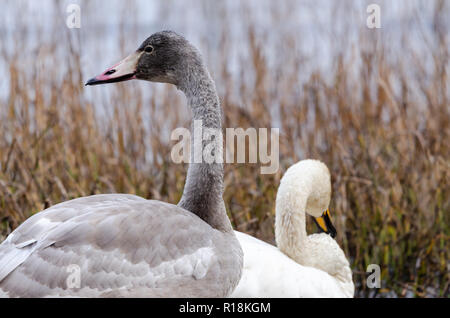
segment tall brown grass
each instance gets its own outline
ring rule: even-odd
[[[274,202],[279,181],[286,168],[300,159],[315,158],[324,161],[331,169],[333,190],[331,210],[338,233],[337,240],[351,261],[358,296],[449,296],[449,242],[450,188],[448,184],[450,169],[449,48],[448,37],[448,3],[436,0],[433,31],[427,39],[426,60],[405,42],[403,52],[395,52],[380,32],[361,28],[359,46],[337,48],[332,53],[332,65],[328,71],[310,67],[305,56],[295,53],[298,37],[296,32],[280,32],[277,43],[272,43],[267,33],[257,31],[252,22],[250,9],[243,9],[249,20],[241,35],[247,40],[239,44],[247,54],[237,72],[242,81],[237,81],[227,61],[229,48],[234,45],[226,27],[222,28],[216,59],[207,59],[220,92],[225,127],[280,127],[280,171],[273,175],[260,175],[259,165],[226,164],[224,200],[235,229],[274,243]],[[176,203],[181,196],[187,167],[170,162],[170,151],[173,144],[167,137],[172,128],[189,126],[189,114],[185,109],[183,98],[173,87],[144,84],[151,97],[145,97],[135,83],[117,84],[112,92],[102,95],[102,90],[93,90],[94,98],[87,97],[83,82],[101,68],[84,75],[82,67],[83,39],[73,32],[55,27],[55,35],[31,52],[26,50],[29,37],[25,31],[18,31],[16,47],[11,50],[2,49],[0,59],[8,68],[0,77],[10,85],[6,97],[0,100],[0,235],[4,237],[31,215],[56,203],[82,196],[100,193],[121,192]],[[381,268],[382,289],[372,291],[365,286],[368,264],[379,264]],[[268,46],[279,45],[280,63],[270,67]],[[125,53],[126,29],[124,25],[118,47]],[[226,26],[233,17],[224,13],[221,23]],[[280,21],[285,13],[274,11],[272,19]],[[111,61],[100,61],[103,68]]]

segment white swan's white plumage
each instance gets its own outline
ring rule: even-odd
[[[354,289],[351,269],[344,253],[335,240],[325,233],[306,235],[305,212],[317,218],[328,208],[331,194],[330,175],[328,169],[323,163],[313,160],[303,160],[289,168],[281,180],[276,201],[276,239],[278,248],[248,235],[235,231],[244,253],[244,265],[243,274],[238,286],[230,297],[353,297]]]
[[[297,263],[282,252],[276,247],[255,238],[249,235],[236,231],[236,234],[244,252],[244,263],[243,274],[239,284],[233,293],[231,297],[265,297],[269,298],[316,297],[351,297],[354,293],[349,289],[348,293],[342,290],[341,285],[338,281],[331,276],[316,268],[307,266],[303,266]]]

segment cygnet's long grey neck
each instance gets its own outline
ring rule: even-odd
[[[226,212],[225,206],[223,200],[223,166],[221,162],[215,161],[211,163],[207,163],[203,155],[203,149],[212,142],[209,140],[204,141],[198,140],[199,135],[194,130],[194,121],[197,125],[201,122],[203,133],[209,128],[213,129],[217,132],[222,133],[222,117],[219,99],[217,95],[215,85],[203,63],[199,62],[187,66],[184,79],[177,84],[178,88],[184,92],[193,115],[193,121],[191,125],[191,144],[190,161],[184,191],[181,199],[178,205],[187,210],[194,213],[214,228],[224,232],[232,232],[232,227]],[[221,141],[215,144],[215,150],[221,157],[223,145]],[[199,154],[201,161],[199,161]]]

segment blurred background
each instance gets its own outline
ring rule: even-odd
[[[176,127],[189,127],[190,114],[183,95],[172,86],[134,81],[119,84],[85,88],[83,84],[136,49],[145,38],[157,31],[169,29],[184,35],[201,51],[216,83],[224,112],[224,127],[280,128],[280,170],[275,175],[261,175],[259,164],[226,164],[224,202],[235,228],[274,244],[274,202],[280,178],[290,165],[301,159],[312,158],[324,161],[331,170],[333,188],[331,214],[338,233],[337,239],[350,261],[353,271],[357,297],[449,297],[450,146],[449,63],[450,1],[401,0],[391,1],[287,1],[251,0],[207,1],[121,1],[115,0],[61,1],[9,0],[0,2],[0,241],[30,215],[54,204],[81,196],[100,193],[121,192],[177,203],[182,193],[187,166],[172,163],[170,133]],[[69,29],[66,25],[67,5],[77,3],[81,9],[81,29]],[[378,3],[381,9],[381,29],[367,29],[367,5]],[[369,289],[366,285],[368,264],[379,264],[381,268],[381,289]],[[308,223],[309,233],[317,231],[312,221]]]

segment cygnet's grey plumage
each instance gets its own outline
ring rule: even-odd
[[[240,279],[242,268],[242,252],[227,215],[222,197],[223,189],[223,168],[221,163],[196,163],[189,165],[187,180],[182,198],[178,206],[125,194],[108,194],[85,197],[61,203],[32,216],[8,236],[0,246],[0,296],[9,297],[225,297],[233,291]],[[136,61],[135,73],[123,75],[118,71],[120,78],[109,77],[110,72],[91,80],[87,84],[98,84],[134,78],[157,82],[172,83],[184,92],[195,120],[202,120],[203,126],[221,130],[221,110],[214,84],[197,50],[182,37],[173,32],[163,31],[150,36],[134,54]],[[79,267],[80,273],[80,287],[74,286],[73,275]],[[155,50],[150,53],[143,51],[150,45]]]

